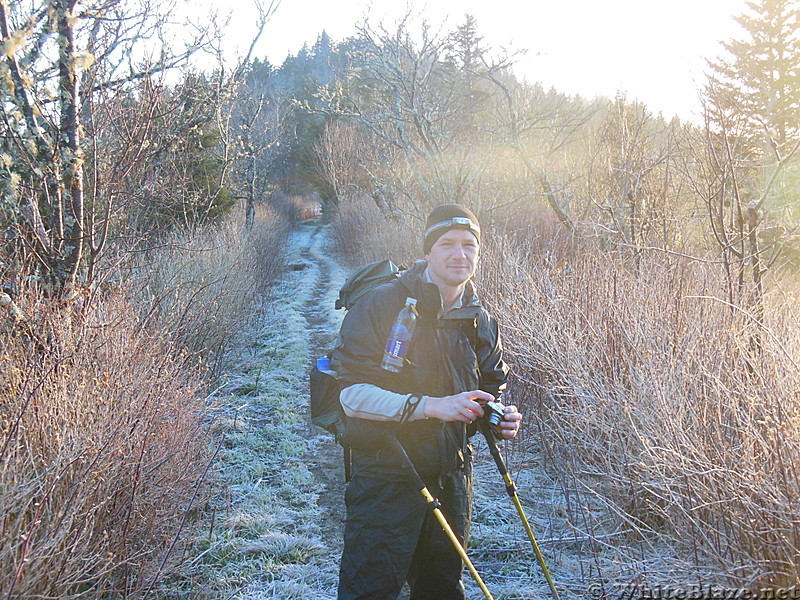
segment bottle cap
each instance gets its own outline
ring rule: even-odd
[[[318,358],[316,362],[316,366],[318,371],[325,371],[330,370],[330,358],[327,356],[323,356]]]

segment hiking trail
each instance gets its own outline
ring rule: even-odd
[[[210,500],[211,523],[198,528],[193,544],[202,550],[190,562],[189,581],[182,583],[198,598],[335,600],[345,512],[342,451],[330,434],[310,424],[308,414],[308,372],[314,360],[332,348],[344,314],[334,309],[335,298],[348,273],[334,258],[327,227],[311,220],[302,223],[291,236],[287,272],[264,303],[253,326],[240,333],[239,349],[226,363],[227,383],[219,395],[227,397],[216,426],[223,438],[217,487],[222,490]],[[470,557],[495,598],[535,600],[551,596],[523,528],[483,440],[476,436],[475,495]],[[504,454],[526,512],[563,599],[573,598],[584,588],[579,574],[587,559],[566,520],[563,492],[542,468],[542,457],[516,443],[507,445]],[[464,578],[469,600],[485,597],[467,571]]]

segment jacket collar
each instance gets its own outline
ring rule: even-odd
[[[465,287],[459,296],[455,301],[450,309],[451,310],[463,307],[463,302]],[[430,271],[427,267],[423,270],[422,277],[423,281],[427,284],[434,283],[430,276]]]
[[[421,314],[426,314],[430,316],[439,315],[442,310],[442,304],[441,295],[437,286],[428,277],[426,282],[426,271],[428,264],[426,260],[418,260],[400,276],[400,281],[413,296],[417,298],[418,302],[417,308]],[[441,318],[452,319],[466,318],[473,319],[481,307],[474,285],[470,279],[466,284],[461,299],[461,305],[453,308]]]

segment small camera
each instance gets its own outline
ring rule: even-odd
[[[505,413],[505,406],[499,402],[493,401],[487,401],[484,405],[484,417],[488,419],[489,423],[494,426],[498,426],[503,421]]]

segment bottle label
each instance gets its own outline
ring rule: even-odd
[[[390,339],[387,344],[385,351],[386,354],[395,358],[401,359],[405,356],[408,345],[408,343],[402,340]]]

